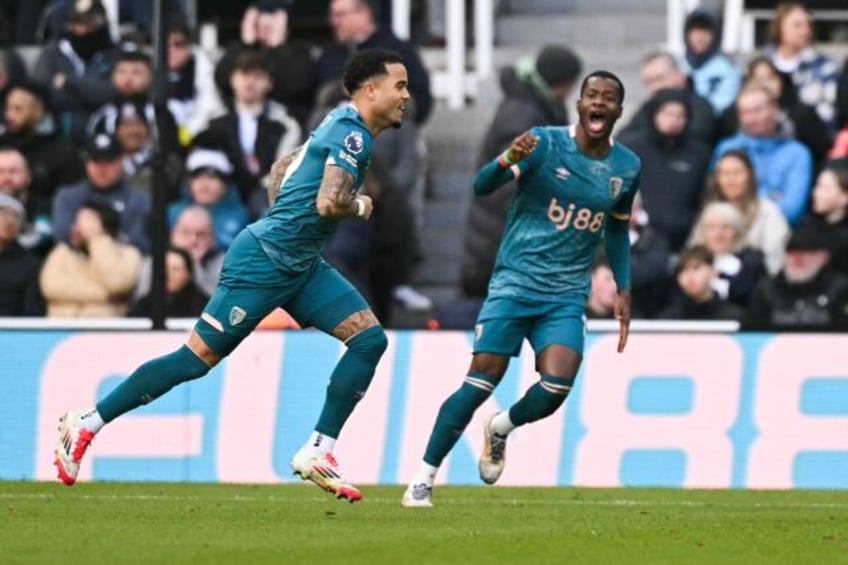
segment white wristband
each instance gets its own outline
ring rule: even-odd
[[[366,207],[364,202],[361,198],[357,197],[356,199],[357,209],[357,216],[362,218],[365,214]]]

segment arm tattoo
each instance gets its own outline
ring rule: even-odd
[[[326,217],[338,218],[356,216],[358,210],[355,200],[355,195],[352,190],[356,179],[347,171],[340,166],[329,164],[324,167],[323,179],[316,198],[316,205],[319,215]]]
[[[276,161],[272,165],[267,180],[267,194],[270,207],[273,205],[282,188],[281,183],[286,171],[297,155],[302,147],[301,145],[284,154]]]

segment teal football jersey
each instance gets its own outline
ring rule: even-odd
[[[286,172],[279,195],[274,203],[262,217],[248,227],[276,267],[282,270],[295,273],[305,271],[318,256],[340,220],[320,217],[317,211],[316,202],[317,194],[322,181],[325,164],[331,163],[342,167],[354,177],[353,193],[358,191],[365,177],[370,159],[372,139],[366,124],[352,104],[332,110],[312,133]]]
[[[584,154],[577,145],[574,126],[533,128],[530,132],[539,137],[538,145],[530,156],[511,168],[518,176],[516,191],[509,208],[504,232],[489,287],[489,296],[504,296],[543,301],[554,301],[578,294],[588,297],[591,284],[591,266],[610,217],[625,219],[629,217],[634,197],[638,189],[641,167],[639,157],[619,143],[614,142],[605,157],[599,159]]]

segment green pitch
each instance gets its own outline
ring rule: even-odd
[[[482,487],[437,487],[434,509],[404,509],[399,506],[402,487],[364,487],[364,502],[353,505],[335,500],[308,484],[273,486],[96,483],[68,488],[56,483],[0,483],[0,563],[77,563],[81,564],[166,563],[292,563],[377,564],[440,563],[526,565],[541,563],[660,563],[821,564],[848,563],[848,492],[814,491],[776,492],[622,489],[613,490]]]

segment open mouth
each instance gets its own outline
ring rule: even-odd
[[[588,128],[591,133],[595,134],[599,134],[603,132],[607,122],[606,117],[604,113],[599,111],[593,111],[589,113],[588,120]]]

